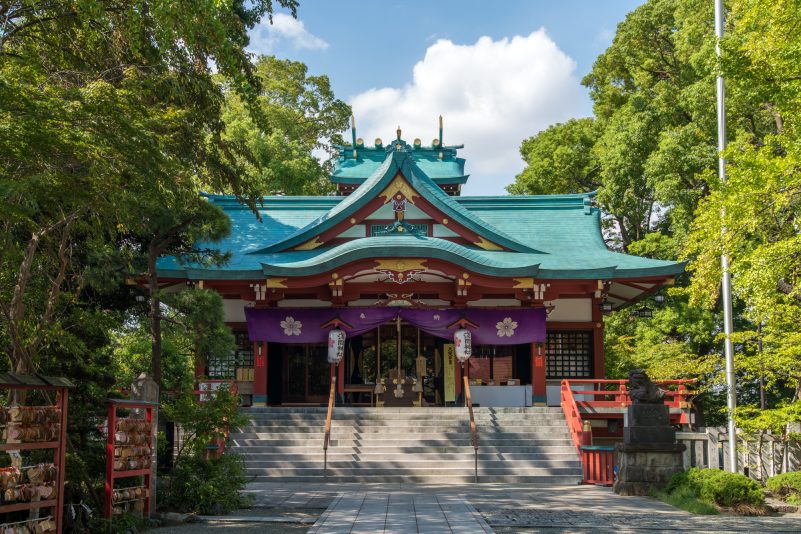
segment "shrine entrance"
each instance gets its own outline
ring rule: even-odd
[[[345,387],[347,394],[346,402],[366,404],[368,396],[377,394],[377,404],[388,406],[421,406],[442,405],[442,358],[445,341],[401,321],[396,320],[348,340],[345,361]]]

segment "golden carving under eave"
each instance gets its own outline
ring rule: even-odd
[[[534,278],[514,278],[515,285],[513,287],[517,289],[533,289],[535,284]]]
[[[378,196],[384,198],[383,203],[387,205],[397,193],[401,193],[406,198],[409,203],[414,204],[414,198],[419,196],[417,193],[404,178],[402,174],[398,173],[389,185]]]
[[[287,283],[287,278],[267,278],[265,283],[267,288],[287,288],[286,281]]]
[[[319,240],[319,236],[315,236],[314,238],[302,244],[295,247],[294,250],[311,250],[315,249],[323,244],[323,242]]]
[[[485,250],[492,250],[499,251],[504,249],[498,245],[487,240],[480,236],[478,236],[478,241],[474,242],[475,245]]]
[[[380,271],[405,272],[414,270],[421,271],[427,270],[424,264],[426,260],[422,259],[379,259],[381,260],[376,260],[378,264],[375,268],[375,270]]]

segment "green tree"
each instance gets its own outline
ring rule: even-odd
[[[716,168],[716,126],[714,93],[715,65],[712,4],[702,0],[650,0],[629,14],[619,26],[611,46],[597,58],[591,71],[583,80],[594,103],[595,119],[583,119],[555,126],[524,142],[521,152],[528,165],[510,188],[510,192],[535,194],[545,192],[565,193],[598,188],[597,202],[606,215],[609,243],[627,252],[632,244],[654,232],[676,241],[672,248],[681,248],[698,202],[710,191],[702,172]],[[746,131],[758,142],[776,131],[776,122],[760,91],[746,84],[731,87],[729,98],[729,122],[732,129]],[[589,176],[587,170],[592,170],[592,180],[577,187],[577,177]]]
[[[597,122],[591,118],[582,118],[551,126],[542,132],[523,141],[520,150],[521,155],[526,162],[526,167],[516,178],[515,182],[506,188],[513,194],[531,194],[536,195],[556,193],[568,194],[594,191],[601,185],[600,176],[600,165],[592,149],[599,137],[600,129]]]
[[[712,171],[703,175],[712,193],[699,204],[683,256],[691,260],[692,283],[688,291],[693,303],[708,308],[715,307],[719,297],[720,255],[725,252],[729,258],[734,292],[742,317],[749,322],[736,330],[735,340],[738,348],[736,363],[741,383],[762,385],[762,389],[772,393],[761,406],[770,408],[770,413],[755,413],[756,397],[741,396],[740,425],[764,424],[763,428],[775,428],[777,421],[798,420],[797,402],[801,396],[801,356],[797,326],[801,316],[801,245],[797,230],[801,213],[801,137],[797,118],[801,107],[801,79],[797,75],[797,62],[801,57],[801,30],[798,26],[798,2],[758,0],[737,0],[732,3],[729,20],[732,30],[724,41],[722,68],[733,93],[748,93],[772,119],[775,134],[762,137],[745,128],[736,129],[736,139],[727,152],[728,181],[722,186]]]
[[[222,87],[212,79],[212,62],[229,87],[245,101],[258,122],[265,123],[255,102],[260,85],[246,51],[247,30],[272,11],[273,1],[218,3],[156,1],[119,3],[103,0],[54,3],[22,0],[0,5],[3,26],[0,37],[0,206],[3,214],[0,286],[2,321],[0,333],[13,369],[22,372],[34,371],[44,340],[57,340],[47,330],[58,330],[59,305],[87,290],[89,268],[78,260],[112,259],[105,242],[119,243],[126,253],[142,253],[126,240],[126,233],[148,234],[131,214],[138,198],[185,198],[206,183],[211,190],[228,188],[254,202],[258,192],[239,179],[236,149],[223,142],[221,112],[224,101]],[[296,0],[277,0],[275,4],[295,10]],[[100,254],[85,248],[97,244]]]
[[[248,159],[242,161],[247,181],[264,194],[320,194],[332,192],[332,186],[328,178],[332,167],[330,157],[335,155],[331,145],[343,143],[341,132],[346,129],[351,111],[349,106],[335,97],[326,76],[310,76],[304,63],[288,60],[281,60],[271,56],[259,56],[255,64],[256,74],[261,83],[262,89],[257,98],[260,113],[271,128],[266,132],[247,110],[241,97],[234,92],[228,92],[223,119],[226,125],[224,139],[232,144],[248,147]],[[328,153],[329,159],[321,163],[314,155],[314,151]]]

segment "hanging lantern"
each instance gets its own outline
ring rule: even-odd
[[[464,363],[466,361],[471,357],[472,349],[471,332],[463,327],[454,332],[454,342],[456,355],[460,362]]]
[[[336,328],[329,331],[328,342],[328,354],[327,358],[329,363],[337,365],[344,356],[346,333],[338,328]]]

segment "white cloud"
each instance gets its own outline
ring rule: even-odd
[[[376,137],[392,139],[399,124],[407,141],[419,136],[427,146],[437,135],[437,116],[444,115],[444,144],[466,144],[460,154],[468,158],[467,171],[471,176],[466,189],[469,194],[504,194],[504,188],[524,166],[518,151],[521,141],[550,125],[582,114],[586,107],[586,97],[575,74],[576,65],[541,28],[527,36],[516,36],[495,41],[483,36],[473,45],[459,45],[442,38],[428,48],[423,59],[414,66],[412,82],[402,88],[376,88],[360,93],[351,99],[360,136],[370,143]]]
[[[327,42],[311,33],[306,29],[303,22],[285,13],[274,14],[272,25],[266,18],[250,32],[250,51],[257,53],[271,53],[280,42],[286,42],[294,49],[325,50],[330,46]]]

